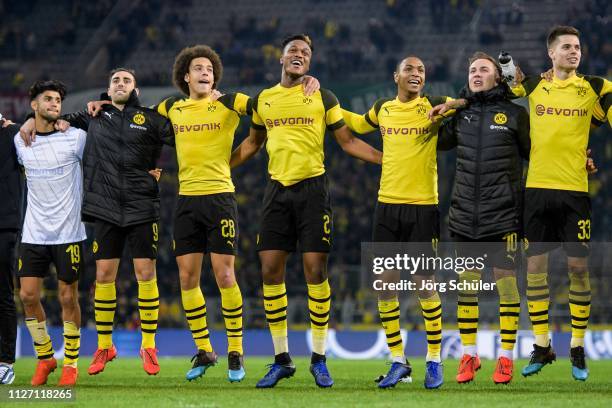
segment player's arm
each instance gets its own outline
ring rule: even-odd
[[[454,116],[451,118],[443,121],[438,131],[437,150],[442,151],[451,150],[457,146],[457,132],[456,128],[457,124],[456,117]]]
[[[517,119],[517,123],[516,136],[520,154],[523,159],[529,160],[531,146],[530,133],[530,128],[529,115],[524,107],[520,107]]]
[[[69,125],[82,130],[87,131],[92,118],[88,113],[87,110],[83,110],[77,112],[60,116],[60,119],[68,123]]]
[[[454,115],[458,109],[465,108],[468,104],[468,100],[464,98],[453,99],[453,98],[446,96],[446,97],[432,97],[432,100],[430,102],[432,105],[432,109],[428,113],[428,117],[432,123],[436,123],[446,118]],[[443,100],[439,99],[443,98]]]
[[[369,111],[362,115],[343,109],[341,109],[342,113],[343,119],[345,123],[351,131],[361,134],[366,134],[378,129],[378,123],[377,118],[373,121],[369,116],[371,111]]]
[[[262,147],[267,137],[267,133],[265,127],[259,127],[252,124],[248,135],[242,142],[232,153],[230,159],[230,167],[234,168],[240,165],[256,154]]]
[[[333,130],[333,135],[338,143],[345,152],[354,157],[374,164],[382,164],[382,152],[376,149],[362,140],[354,136],[348,127],[343,124],[342,126]]]

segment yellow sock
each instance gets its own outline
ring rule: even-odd
[[[432,297],[425,299],[419,299],[421,305],[425,326],[428,346],[427,344],[428,353],[427,351],[426,361],[432,361],[441,362],[441,356],[442,324],[442,312],[441,301],[438,293],[436,292]]]
[[[78,362],[79,353],[80,347],[80,328],[78,328],[74,322],[69,321],[65,321],[64,324],[64,366],[70,365],[76,367]]]
[[[115,282],[105,283],[96,282],[94,299],[96,327],[98,336],[98,349],[108,349],[112,347],[112,336],[113,324],[116,307],[116,291]]]
[[[504,277],[496,281],[496,285],[498,290],[499,296],[500,333],[501,341],[501,348],[504,350],[513,351],[516,341],[520,311],[520,298],[517,285],[516,277]]]
[[[138,281],[138,304],[141,323],[142,340],[141,345],[142,348],[155,348],[155,337],[158,323],[159,307],[159,293],[156,278],[148,281]]]
[[[405,359],[404,354],[404,346],[400,331],[400,306],[398,298],[397,297],[387,300],[378,300],[378,309],[382,325],[386,334],[387,342],[391,355],[392,359]]]
[[[478,320],[479,316],[478,299],[477,290],[459,290],[458,297],[457,318],[461,341],[464,348],[474,349],[474,352],[468,354],[476,354],[475,349],[477,338]],[[460,281],[463,282],[473,283],[478,282],[481,278],[480,272],[474,271],[467,271],[460,275]]]
[[[527,275],[527,294],[529,314],[534,334],[536,338],[535,341],[538,346],[545,347],[549,346],[549,324],[548,320],[549,306],[549,290],[547,282],[547,273],[528,274]]]
[[[321,355],[325,355],[328,326],[331,302],[331,289],[327,279],[319,284],[308,284],[308,303],[311,325],[312,346],[313,352]]]
[[[584,337],[590,315],[591,295],[591,290],[588,272],[584,274],[578,274],[570,273],[570,279],[569,302],[571,318],[572,335],[571,342],[571,347],[584,346]]]
[[[47,359],[53,357],[54,353],[51,340],[48,334],[45,321],[38,322],[36,318],[26,318],[25,321],[32,338],[35,351],[38,359]]]
[[[212,346],[209,337],[209,332],[207,327],[206,312],[206,306],[203,294],[199,286],[192,289],[181,291],[182,301],[186,316],[189,328],[190,328],[194,341],[198,350],[203,350],[207,352],[212,352]]]
[[[274,345],[275,355],[288,352],[287,323],[287,298],[285,284],[284,283],[277,285],[263,285],[264,302],[264,306],[266,317],[269,327]]]
[[[242,320],[243,310],[242,312],[243,303],[240,289],[236,283],[233,287],[227,288],[220,288],[222,305],[222,311],[224,318],[228,341],[228,353],[234,351],[243,354],[242,337],[242,331],[243,327]]]

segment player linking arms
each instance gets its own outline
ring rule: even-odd
[[[47,378],[57,367],[52,344],[45,325],[46,316],[40,300],[42,283],[52,262],[56,267],[58,279],[58,295],[62,310],[62,319],[64,323],[64,364],[59,386],[74,386],[78,375],[77,364],[79,355],[81,314],[78,299],[78,280],[83,270],[83,243],[86,238],[85,228],[81,220],[82,182],[81,162],[86,138],[86,132],[71,127],[65,132],[55,131],[54,126],[60,115],[62,102],[66,93],[65,85],[56,81],[38,81],[30,89],[31,106],[35,116],[35,128],[39,139],[28,148],[17,132],[14,138],[18,159],[25,169],[28,190],[27,207],[19,253],[19,263],[17,275],[20,279],[20,296],[23,303],[26,325],[33,339],[35,351],[39,361],[31,381],[32,385],[42,385],[47,383]]]
[[[308,291],[313,350],[310,370],[318,387],[332,387],[333,381],[326,367],[325,348],[330,308],[331,292],[327,277],[327,260],[331,245],[332,217],[328,180],[325,174],[323,142],[326,128],[331,130],[344,151],[366,161],[380,164],[382,153],[352,135],[344,123],[337,99],[330,91],[323,89],[307,98],[302,91],[302,83],[309,68],[312,55],[312,43],[306,35],[296,35],[283,40],[282,71],[280,84],[264,90],[254,99],[252,124],[249,135],[232,154],[230,163],[232,167],[239,165],[257,153],[267,139],[269,162],[268,168],[271,179],[264,195],[261,225],[258,237],[258,251],[262,265],[264,306],[274,345],[275,359],[268,372],[257,384],[258,389],[274,387],[281,379],[293,376],[296,369],[289,355],[287,336],[287,297],[285,283],[286,260],[299,241]]]
[[[102,114],[93,118],[85,110],[62,117],[75,126],[88,131],[87,142],[84,154],[84,183],[83,218],[94,223],[94,237],[93,250],[96,261],[95,314],[98,337],[98,346],[88,370],[91,376],[103,371],[107,362],[112,361],[117,354],[112,338],[113,322],[117,303],[115,282],[121,257],[125,246],[129,247],[138,284],[138,305],[141,322],[142,339],[140,352],[145,372],[150,375],[155,375],[160,371],[155,344],[159,306],[159,294],[156,276],[156,260],[159,231],[158,227],[160,198],[157,182],[148,169],[153,169],[161,151],[162,143],[173,144],[173,136],[169,121],[150,109],[139,105],[135,72],[125,68],[117,68],[110,72],[108,94],[112,102],[104,105]]]
[[[449,229],[455,241],[458,256],[477,257],[487,252],[485,265],[492,268],[499,296],[501,350],[493,377],[494,383],[510,383],[513,373],[513,354],[519,321],[520,301],[516,277],[516,261],[518,238],[522,235],[520,226],[523,159],[528,159],[530,147],[529,134],[529,118],[525,109],[511,102],[508,86],[501,82],[501,69],[495,60],[487,54],[478,51],[470,60],[468,88],[462,96],[469,100],[470,104],[442,126],[439,133],[439,149],[457,148],[457,157],[455,182],[449,215]],[[460,384],[472,381],[481,364],[477,353],[478,305],[478,294],[476,290],[463,290],[458,293],[457,315],[463,353],[456,378]],[[481,270],[469,270],[460,275],[460,280],[468,282],[478,282],[481,278]]]
[[[536,339],[530,362],[521,372],[525,377],[538,373],[544,365],[551,363],[556,357],[549,340],[549,289],[547,281],[548,267],[548,252],[556,247],[553,243],[562,243],[566,252],[570,282],[569,297],[572,330],[571,349],[572,376],[577,380],[585,381],[588,377],[584,351],[584,336],[590,312],[591,296],[588,268],[588,258],[591,229],[591,205],[588,189],[587,171],[584,166],[591,122],[599,124],[607,118],[611,122],[612,84],[605,79],[577,74],[581,56],[579,33],[575,28],[566,26],[553,27],[547,39],[548,53],[553,65],[553,82],[549,83],[540,78],[526,78],[512,91],[518,96],[528,96],[530,110],[530,123],[531,153],[526,185],[524,217],[528,261],[527,280],[527,295],[530,318]]]
[[[379,195],[374,217],[372,240],[376,242],[406,242],[421,243],[426,256],[435,256],[440,233],[438,204],[436,148],[437,140],[437,129],[426,115],[432,107],[448,101],[449,97],[434,97],[421,95],[425,82],[425,67],[421,59],[410,55],[398,63],[394,77],[398,92],[397,97],[379,99],[365,115],[359,115],[343,110],[345,120],[351,130],[364,134],[379,128],[383,139],[383,159]],[[387,343],[391,353],[392,363],[388,373],[377,385],[381,388],[393,387],[404,377],[410,376],[412,370],[404,354],[404,347],[400,332],[400,305],[396,292],[379,292],[378,307],[381,321],[387,337]],[[443,382],[443,369],[440,355],[442,332],[442,312],[439,294],[434,290],[423,290],[418,293],[426,328],[428,348],[426,360],[425,388],[439,388]],[[412,276],[420,289],[422,281],[434,281],[433,271],[419,270]]]

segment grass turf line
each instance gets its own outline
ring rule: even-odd
[[[230,384],[227,380],[227,360],[221,357],[217,366],[210,368],[203,378],[188,383],[183,376],[191,366],[188,358],[160,358],[161,374],[150,377],[143,371],[140,359],[120,357],[107,365],[104,372],[95,376],[86,375],[90,358],[79,359],[79,379],[76,391],[76,403],[22,403],[18,406],[41,406],[133,407],[223,407],[227,406],[272,407],[300,407],[393,406],[416,405],[451,408],[453,404],[457,406],[550,407],[568,406],[593,408],[612,406],[612,384],[610,377],[612,361],[588,361],[591,375],[585,383],[572,380],[569,360],[562,359],[544,368],[540,374],[527,378],[520,376],[520,370],[527,361],[515,361],[515,377],[510,385],[495,385],[491,378],[496,362],[483,360],[483,367],[477,374],[475,382],[468,384],[456,384],[455,379],[458,360],[447,360],[444,364],[445,383],[440,390],[427,390],[423,388],[424,360],[412,358],[413,384],[400,383],[392,390],[377,390],[374,378],[389,369],[383,360],[353,361],[329,359],[328,366],[336,384],[330,389],[318,389],[309,371],[309,359],[296,357],[297,373],[293,378],[283,380],[273,389],[254,389],[255,384],[266,372],[265,366],[271,359],[250,357],[245,360],[247,376],[241,383]],[[17,360],[15,386],[28,386],[36,361],[33,357]],[[49,378],[49,385],[56,385],[62,370],[58,368]],[[6,392],[7,387],[1,387],[0,392]]]

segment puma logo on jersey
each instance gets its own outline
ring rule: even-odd
[[[547,88],[543,86],[542,88],[549,96],[551,88]]]
[[[110,118],[112,118],[112,113],[108,112],[103,112],[104,114]]]
[[[464,117],[464,119],[468,121],[468,123],[471,123],[472,117],[472,115],[467,116],[466,114]]]
[[[271,104],[268,102],[264,102],[264,105],[269,108],[271,107]]]

